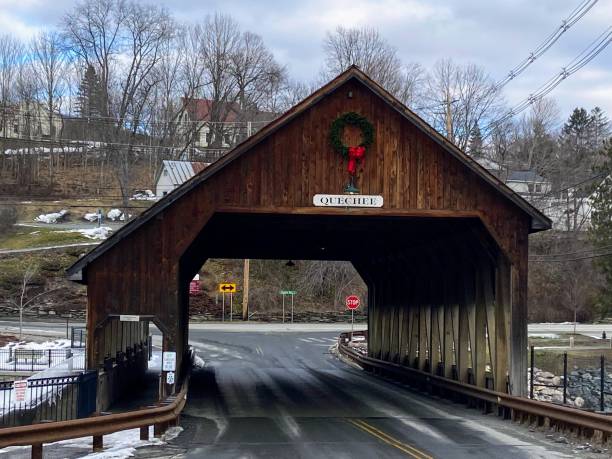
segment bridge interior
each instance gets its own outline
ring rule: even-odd
[[[507,312],[510,290],[510,272],[506,258],[478,218],[388,216],[304,214],[216,213],[202,230],[180,260],[182,300],[189,301],[185,292],[189,281],[208,258],[241,258],[343,260],[352,262],[368,287],[370,355],[461,381],[505,392],[509,390],[508,353],[510,334],[510,316]]]

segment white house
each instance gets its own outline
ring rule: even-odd
[[[506,181],[506,185],[513,190],[524,197],[530,196],[535,197],[549,193],[551,190],[551,183],[535,172],[531,170],[518,170],[516,171],[509,171]]]
[[[163,160],[162,167],[156,179],[155,192],[157,197],[162,197],[166,195],[209,165],[208,163],[199,162],[179,161]]]
[[[0,111],[0,137],[21,139],[54,140],[59,138],[62,128],[62,117],[58,114],[53,114],[49,117],[49,112],[44,105],[36,102],[21,102],[20,104],[6,107],[4,110]]]

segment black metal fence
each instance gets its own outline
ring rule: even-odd
[[[34,424],[51,421],[60,421],[87,417],[95,411],[97,386],[97,371],[88,371],[78,375],[0,382],[0,426],[5,427]]]
[[[612,377],[609,372],[611,363],[604,353],[595,358],[591,353],[583,355],[565,352],[561,354],[554,354],[553,358],[537,357],[535,346],[530,346],[529,371],[529,398],[541,399],[545,397],[547,401],[597,411],[605,412],[607,407],[612,406]]]
[[[82,348],[86,347],[86,343],[87,333],[86,328],[82,327],[71,327],[71,333],[70,337],[71,343],[71,348]]]
[[[84,357],[85,349],[81,348],[69,349],[71,348],[51,349],[34,349],[11,348],[7,349],[0,349],[0,370],[9,371],[20,371],[31,372],[40,371],[52,367],[74,357],[72,370],[85,370],[85,361]]]

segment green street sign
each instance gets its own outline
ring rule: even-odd
[[[281,295],[295,295],[297,293],[296,291],[282,290],[280,292]]]

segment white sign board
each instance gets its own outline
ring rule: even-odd
[[[171,351],[169,352],[163,352],[162,357],[162,371],[171,372],[175,371],[176,367],[176,352]]]
[[[175,373],[173,372],[168,372],[166,375],[166,383],[169,384],[174,384],[175,382]]]
[[[379,195],[362,195],[346,194],[340,195],[316,194],[313,198],[313,205],[319,207],[367,207],[378,208],[383,207],[383,197]]]
[[[16,381],[13,383],[13,387],[15,392],[15,401],[18,402],[23,402],[25,401],[25,397],[27,386],[27,380],[19,380],[21,381]]]
[[[119,318],[121,322],[139,322],[140,320],[140,316],[136,315],[120,315]]]

